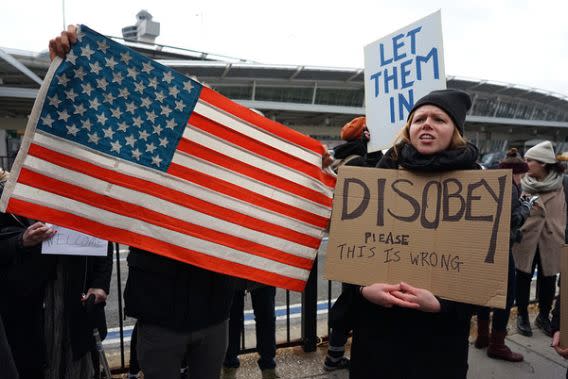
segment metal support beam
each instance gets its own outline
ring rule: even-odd
[[[363,69],[360,69],[356,71],[356,72],[345,81],[349,82],[359,75],[363,72]]]
[[[37,97],[38,89],[24,88],[14,87],[0,86],[0,98],[4,97],[9,98],[15,98],[34,99]]]
[[[232,63],[228,63],[225,67],[225,69],[221,76],[221,78],[225,78],[226,76],[229,72],[232,67]]]
[[[295,72],[290,76],[289,80],[293,80],[294,79],[304,70],[304,66],[299,66]]]
[[[42,79],[40,78],[34,73],[16,59],[2,49],[0,47],[0,58],[4,59],[6,62],[10,64],[23,73],[31,79],[40,85],[43,83]]]
[[[317,93],[318,85],[317,80],[314,84],[313,91],[312,101],[311,104],[315,104]]]

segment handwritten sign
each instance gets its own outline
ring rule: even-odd
[[[441,21],[441,12],[439,11],[366,46],[364,51],[365,59],[365,100],[367,123],[371,136],[368,146],[368,151],[376,151],[391,146],[394,138],[406,121],[409,113],[416,101],[433,90],[446,89]]]
[[[418,287],[429,289],[436,295],[452,300],[494,307],[504,308],[506,299],[512,177],[510,170],[454,171],[432,175],[418,174],[403,170],[386,170],[342,166],[340,170],[335,194],[327,254],[325,274],[328,279],[363,285],[379,282],[394,283],[404,281]]]
[[[55,236],[50,239],[43,242],[42,247],[42,254],[68,255],[83,256],[106,256],[108,242],[104,240],[63,227],[52,225],[53,228],[57,230]]]

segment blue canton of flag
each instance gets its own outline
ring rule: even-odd
[[[43,131],[101,152],[156,169],[166,171],[172,159],[175,149],[198,99],[201,88],[200,84],[97,33],[82,25],[78,37],[79,43],[75,44],[63,63],[58,68],[49,88],[38,126]]]

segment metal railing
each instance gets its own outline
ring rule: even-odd
[[[312,352],[316,350],[318,343],[326,340],[330,333],[328,318],[324,320],[318,319],[318,307],[321,308],[329,314],[330,309],[341,290],[339,284],[333,285],[335,282],[327,281],[327,297],[323,302],[318,300],[318,259],[316,258],[306,286],[305,290],[301,295],[301,332],[299,338],[292,338],[291,334],[291,308],[296,306],[291,306],[291,291],[285,291],[285,307],[286,335],[284,340],[277,343],[277,348],[296,346],[301,346],[305,352]],[[122,263],[121,258],[121,253],[118,244],[114,244],[114,250],[116,266],[115,268],[117,275],[117,283],[116,294],[120,295],[111,297],[117,299],[118,307],[120,347],[120,367],[113,367],[113,371],[118,372],[123,372],[127,369],[125,356],[126,350],[122,294],[121,267]],[[248,353],[255,352],[257,348],[251,347],[247,347],[244,331],[241,337],[241,353]],[[319,328],[320,334],[318,337],[318,322],[326,322],[325,328]],[[537,301],[536,297],[531,298],[531,303]],[[322,334],[321,330],[325,330]]]
[[[1,168],[6,171],[10,171],[12,166],[14,162],[16,157],[14,156],[0,156],[0,168]]]
[[[313,268],[308,279],[305,290],[301,295],[301,334],[299,338],[293,338],[291,331],[291,292],[286,290],[285,293],[285,300],[286,336],[284,340],[277,343],[277,348],[296,346],[301,346],[305,352],[310,352],[315,351],[319,342],[326,338],[326,336],[318,336],[318,285],[317,281],[318,273],[318,262],[316,257]],[[121,254],[119,245],[115,243],[113,245],[115,266],[113,270],[116,272],[116,295],[112,297],[110,301],[116,301],[118,306],[118,331],[120,355],[120,366],[111,368],[116,372],[124,372],[127,368],[126,363],[128,359],[126,356],[128,343],[124,324],[123,303],[122,295],[123,289],[121,276],[124,252]],[[246,347],[245,333],[243,333],[241,340],[241,353],[248,353],[256,351],[256,348]],[[324,305],[329,312],[332,304],[332,291],[331,282],[329,282],[328,298]],[[326,323],[326,330],[330,330],[329,329]]]

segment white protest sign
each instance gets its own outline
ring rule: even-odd
[[[54,225],[50,226],[58,232],[52,238],[43,242],[42,247],[42,254],[66,255],[83,256],[106,256],[108,242],[104,240],[66,228]]]
[[[367,123],[371,136],[368,148],[370,152],[380,150],[391,146],[397,133],[404,125],[411,109],[416,101],[433,90],[446,89],[441,20],[441,12],[438,11],[412,24],[370,44],[365,47],[365,100]]]

